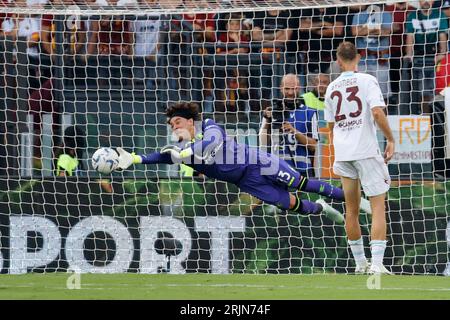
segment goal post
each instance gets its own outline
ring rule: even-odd
[[[100,147],[120,147],[138,154],[154,152],[175,141],[164,113],[167,106],[180,101],[197,102],[204,118],[214,119],[229,135],[253,148],[262,148],[260,133],[266,108],[271,107],[278,122],[289,121],[289,114],[281,110],[286,93],[286,75],[293,74],[299,82],[294,86],[296,107],[316,110],[317,119],[298,128],[318,140],[315,153],[305,156],[315,177],[339,186],[340,182],[332,169],[334,158],[330,134],[323,116],[323,89],[340,74],[335,54],[337,45],[345,40],[354,42],[361,54],[360,71],[374,75],[382,87],[389,122],[396,139],[396,154],[388,166],[393,183],[387,198],[388,241],[384,263],[396,274],[449,275],[449,227],[448,164],[450,95],[449,91],[448,20],[450,9],[443,5],[430,8],[431,20],[425,23],[426,35],[415,34],[419,18],[411,15],[421,11],[419,2],[355,0],[308,1],[304,0],[154,1],[149,0],[59,1],[17,1],[0,4],[0,59],[2,108],[0,112],[2,142],[0,151],[0,272],[13,274],[75,270],[99,273],[242,273],[273,274],[353,273],[355,264],[348,245],[344,225],[331,220],[324,215],[306,216],[283,212],[239,190],[236,186],[208,178],[178,165],[136,165],[132,169],[101,176],[91,166],[91,156]],[[360,220],[366,253],[369,254],[371,215],[361,213]],[[293,152],[285,155],[296,165],[298,143],[287,138],[281,142]],[[68,168],[59,157],[67,153],[77,166]],[[304,193],[301,197],[315,201],[319,196]],[[338,210],[345,213],[343,203],[331,203]],[[384,141],[379,133],[380,148],[384,151]]]

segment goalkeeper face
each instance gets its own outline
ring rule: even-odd
[[[182,140],[188,141],[192,140],[195,135],[195,129],[194,122],[200,120],[199,110],[199,106],[195,103],[191,103],[181,102],[171,106],[166,110],[166,114],[168,118],[168,123],[171,127],[174,134],[180,143]]]
[[[194,122],[192,118],[191,119],[187,119],[180,116],[175,116],[175,117],[170,118],[169,123],[172,129],[173,133],[178,140],[178,142],[185,141],[190,141],[194,136]]]

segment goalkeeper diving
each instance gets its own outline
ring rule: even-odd
[[[167,121],[180,144],[185,143],[183,148],[175,145],[164,146],[160,151],[144,155],[137,155],[126,151],[118,146],[119,162],[117,169],[124,170],[135,164],[183,164],[208,177],[234,184],[242,190],[268,204],[274,205],[281,209],[301,214],[319,214],[323,213],[332,220],[339,223],[344,223],[344,215],[321,199],[314,202],[299,199],[297,191],[312,192],[332,199],[336,201],[344,201],[344,194],[342,189],[323,181],[308,179],[302,176],[285,161],[273,154],[264,152],[256,148],[252,148],[245,144],[237,143],[234,138],[227,136],[225,131],[211,119],[201,121],[198,104],[182,102],[170,106],[166,111]],[[362,198],[361,209],[367,213],[371,213],[369,202]]]

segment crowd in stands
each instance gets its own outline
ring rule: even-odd
[[[59,24],[54,15],[0,14],[0,34],[4,37],[26,40],[26,52],[28,56],[30,109],[34,114],[56,110],[50,92],[54,86],[51,67],[63,63],[65,67],[63,76],[88,86],[99,87],[117,85],[124,87],[139,87],[157,92],[159,56],[164,47],[169,66],[175,66],[164,76],[174,80],[175,89],[199,89],[200,95],[196,99],[206,112],[214,113],[219,121],[228,121],[224,114],[236,114],[239,121],[260,123],[263,110],[270,106],[277,93],[282,76],[295,73],[299,78],[303,102],[320,111],[324,88],[340,74],[335,59],[335,51],[340,42],[346,40],[355,43],[361,56],[359,69],[375,76],[380,84],[384,98],[389,106],[389,114],[424,114],[432,112],[431,103],[450,82],[449,31],[450,0],[420,1],[390,3],[332,8],[314,8],[224,13],[201,13],[172,15],[153,13],[133,19],[128,16],[103,14],[89,17],[65,16],[65,21]],[[157,6],[164,9],[210,7],[211,3],[201,0],[154,1],[147,0],[2,0],[3,6],[23,6],[38,8],[61,4],[74,8],[87,5],[91,8]],[[200,83],[199,88],[192,87],[194,75],[189,68],[201,62]],[[229,63],[229,57],[238,57],[235,64]],[[241,63],[241,57],[248,57],[250,63]],[[202,57],[196,60],[191,56]]]
[[[261,101],[271,95],[273,70],[270,66],[281,62],[275,52],[283,55],[284,74],[291,72],[299,75],[303,89],[307,87],[307,78],[309,74],[328,73],[334,79],[339,73],[335,64],[335,49],[342,40],[349,40],[355,43],[361,54],[360,70],[376,76],[382,88],[385,100],[397,105],[400,101],[402,67],[410,65],[406,72],[411,80],[412,90],[418,93],[411,97],[414,103],[409,111],[417,114],[428,111],[426,104],[432,99],[436,85],[434,79],[436,69],[447,70],[442,65],[448,53],[448,15],[450,11],[450,1],[415,1],[417,7],[411,6],[411,2],[373,5],[357,5],[348,7],[245,12],[237,13],[202,13],[175,15],[167,18],[154,13],[134,21],[119,15],[92,17],[84,20],[70,15],[59,27],[52,15],[24,15],[4,14],[0,18],[1,34],[15,38],[26,37],[30,66],[41,65],[40,68],[30,68],[30,89],[40,88],[39,77],[49,76],[49,70],[42,67],[55,60],[57,31],[62,33],[63,51],[73,66],[88,66],[87,71],[82,68],[75,68],[74,76],[80,79],[90,79],[100,87],[115,78],[125,78],[144,81],[154,89],[156,74],[154,70],[164,31],[169,32],[168,43],[178,45],[178,51],[173,51],[181,59],[188,53],[183,45],[187,33],[194,43],[216,44],[216,47],[206,45],[193,54],[239,55],[259,52],[262,58],[261,63],[270,65],[255,71],[238,65],[234,68],[222,70],[206,69],[202,71],[202,100],[213,100],[213,110],[221,112],[234,112],[244,109],[256,111],[262,111]],[[158,4],[162,7],[200,8],[203,0],[167,1],[133,0],[3,0],[4,4],[40,8],[53,4],[96,7],[119,6],[135,7]],[[39,54],[51,56],[49,60],[39,61]],[[168,19],[169,27],[162,28],[164,19]],[[445,79],[438,77],[439,89]],[[129,62],[130,57],[143,57]]]

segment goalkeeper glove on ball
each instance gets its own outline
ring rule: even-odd
[[[122,170],[124,170],[131,166],[133,164],[141,163],[142,162],[142,158],[134,153],[130,153],[126,151],[123,148],[119,147],[116,149],[119,155],[119,161],[118,168]]]

